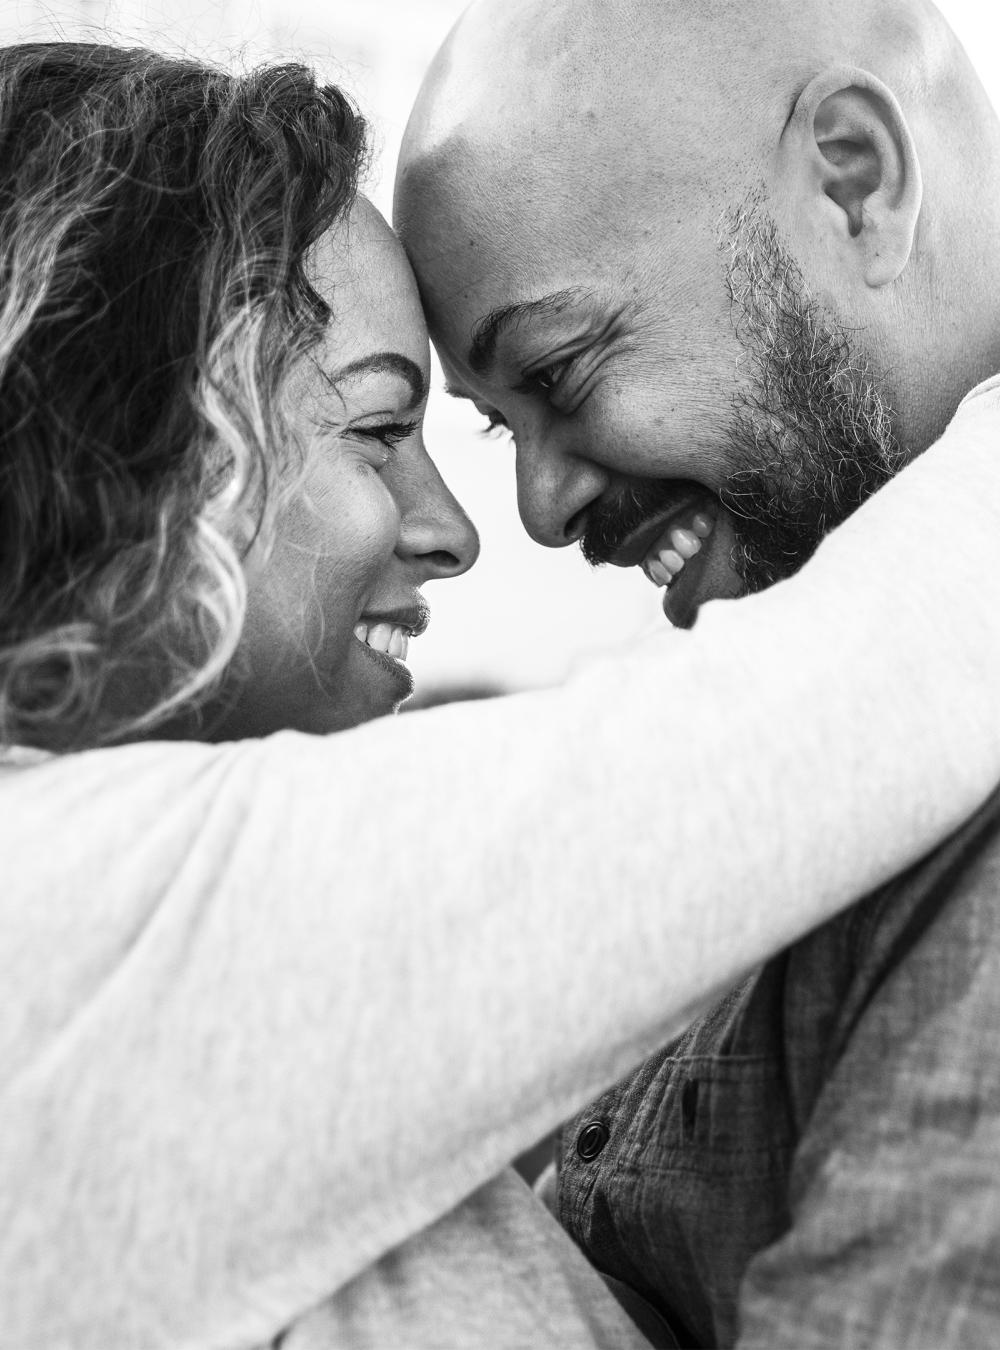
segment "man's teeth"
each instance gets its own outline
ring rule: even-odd
[[[410,632],[406,629],[383,622],[369,625],[362,622],[357,624],[354,629],[355,638],[373,649],[394,658],[405,661],[407,657]]]
[[[678,528],[672,532],[671,539],[675,550],[685,562],[701,550],[701,540],[693,531],[682,528]]]
[[[668,553],[646,561],[645,569],[651,581],[658,586],[668,586],[676,573],[680,571],[684,560],[677,559],[679,564],[674,571],[667,559],[678,557],[674,554]]]
[[[704,541],[712,532],[715,523],[706,514],[699,513],[694,516],[686,527],[677,526],[672,528],[666,538],[657,541],[658,547],[649,554],[642,565],[647,576],[657,587],[668,586],[679,575],[687,562],[701,551]]]

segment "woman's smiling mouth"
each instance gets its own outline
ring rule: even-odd
[[[368,646],[371,650],[405,662],[408,652],[409,641],[412,633],[408,627],[396,626],[386,622],[377,622],[370,625],[361,621],[354,629],[354,634],[358,641]]]
[[[390,674],[405,691],[404,697],[412,692],[414,685],[413,676],[406,664],[410,640],[421,635],[429,625],[430,611],[423,603],[402,608],[362,614],[353,629],[354,637],[362,648],[366,657],[383,672]]]

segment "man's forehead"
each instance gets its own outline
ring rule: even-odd
[[[457,250],[455,254],[421,266],[421,281],[432,337],[449,348],[463,365],[476,372],[490,365],[501,343],[593,310],[604,298],[615,293],[611,274],[598,275],[584,264],[525,267],[517,256],[511,255],[507,261],[502,253],[484,267]]]
[[[596,59],[595,41],[598,31],[607,22],[608,12],[621,7],[620,0],[517,0],[481,0],[466,11],[435,58],[424,81],[407,130],[406,142],[429,152],[464,131],[482,140],[493,126],[503,125],[505,135],[521,126],[528,132],[539,130],[539,117],[557,118],[571,88],[601,83],[605,64]]]
[[[545,221],[533,218],[531,200],[515,211],[508,203],[496,214],[481,209],[482,196],[470,194],[468,211],[435,218],[433,238],[421,234],[420,221],[412,221],[404,237],[413,260],[434,339],[461,348],[461,357],[475,370],[491,357],[499,338],[592,306],[600,297],[619,293],[628,268],[627,247],[619,234],[614,250],[609,247],[600,222],[583,221],[577,216],[554,213]]]
[[[524,157],[490,153],[458,138],[430,154],[404,164],[397,183],[396,226],[415,268],[429,311],[443,302],[463,305],[473,296],[481,312],[531,296],[614,283],[649,250],[665,262],[688,257],[716,241],[718,219],[727,200],[728,186],[721,182],[706,188],[702,174],[688,162],[635,168],[625,153],[605,164],[595,156],[571,153],[565,143]]]
[[[750,162],[763,163],[772,153],[799,91],[825,64],[849,58],[889,81],[926,63],[926,54],[911,32],[931,27],[932,7],[919,0],[846,0],[834,7],[825,0],[478,0],[464,14],[431,67],[411,116],[401,155],[403,179],[414,162],[446,152],[469,166],[476,159],[495,160],[514,181],[520,169],[542,160],[555,181],[567,173],[597,186],[640,182],[644,166],[650,173],[701,170],[704,182],[717,182]]]
[[[581,147],[598,161],[603,157],[653,154],[668,144],[671,158],[694,151],[703,158],[713,139],[746,132],[748,95],[759,101],[760,90],[775,94],[774,67],[788,66],[780,54],[782,32],[796,6],[785,0],[677,0],[479,0],[466,11],[433,62],[418,97],[404,141],[403,160],[459,144],[461,137],[492,154],[517,146],[526,158],[554,146]],[[743,9],[776,11],[744,32]]]
[[[584,255],[604,247],[607,235],[636,227],[661,228],[663,214],[697,214],[701,222],[721,208],[729,169],[721,163],[735,157],[744,168],[753,158],[729,136],[715,135],[670,69],[684,64],[678,50],[646,79],[614,79],[602,60],[586,69],[569,57],[549,56],[544,73],[530,80],[508,50],[493,52],[454,39],[438,58],[419,99],[404,140],[396,186],[395,223],[421,274],[426,266],[441,267],[434,254],[453,254],[457,238],[466,249],[491,248],[506,268],[516,265],[516,254],[543,238],[549,252],[569,251]],[[732,99],[716,100],[732,116]],[[773,119],[779,123],[786,113],[782,106]]]

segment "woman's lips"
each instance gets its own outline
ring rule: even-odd
[[[419,604],[378,613],[368,613],[361,616],[354,628],[354,636],[368,659],[381,671],[390,675],[406,694],[412,693],[414,685],[413,675],[405,664],[411,638],[419,636],[428,626],[430,614],[426,604]]]
[[[405,662],[408,652],[409,641],[412,634],[410,628],[385,622],[368,623],[361,621],[354,627],[354,635],[359,641],[375,651]]]
[[[359,624],[355,629],[355,637],[365,657],[380,674],[390,678],[402,697],[407,697],[414,691],[415,681],[412,673],[404,661],[402,655],[394,655],[388,648],[383,650],[360,637],[360,633],[365,625]]]

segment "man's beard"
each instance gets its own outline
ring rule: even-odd
[[[725,461],[733,466],[718,495],[732,517],[737,540],[731,561],[747,593],[760,590],[796,572],[814,552],[824,535],[845,519],[906,462],[892,433],[890,408],[884,390],[850,330],[826,314],[808,296],[799,269],[778,238],[776,226],[756,194],[726,219],[722,241],[728,255],[725,275],[736,332],[749,358],[747,386],[734,397]],[[677,482],[635,478],[618,496],[592,509],[580,547],[593,565],[609,560],[631,531],[677,500]]]

